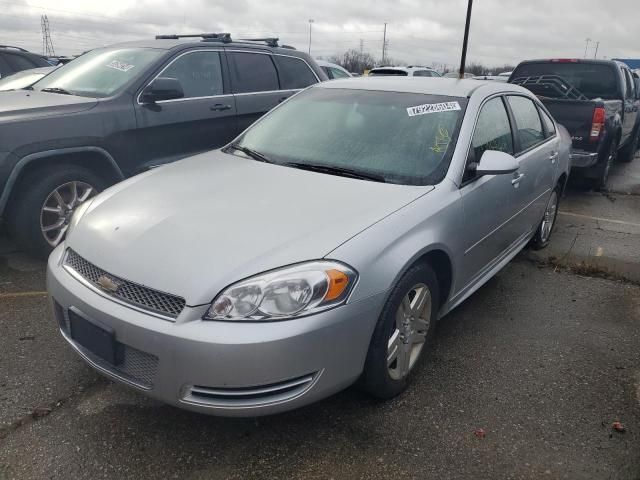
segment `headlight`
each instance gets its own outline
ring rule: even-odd
[[[356,272],[346,265],[332,261],[315,261],[276,270],[250,278],[232,285],[220,293],[213,302],[203,318],[207,320],[240,320],[249,321],[280,320],[315,313],[343,303],[347,298],[355,283],[357,276]]]
[[[92,198],[82,203],[78,206],[76,208],[70,219],[67,230],[66,235],[68,238],[74,228],[79,222],[82,217],[86,212],[93,200]]]

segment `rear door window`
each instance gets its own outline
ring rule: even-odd
[[[515,124],[515,131],[519,141],[520,147],[517,153],[520,153],[531,148],[544,141],[545,137],[539,113],[534,103],[531,99],[521,96],[508,96],[508,101],[514,116]]]
[[[223,85],[220,53],[215,51],[194,51],[181,56],[171,63],[159,76],[164,77],[177,78],[180,82],[184,91],[184,98],[193,98],[214,96],[223,94]]]
[[[550,138],[556,134],[556,130],[555,125],[553,121],[549,115],[542,109],[540,109],[540,114],[542,118],[545,128],[545,130],[546,138]]]
[[[294,89],[301,89],[318,82],[317,78],[306,62],[298,58],[280,55],[274,55],[274,59],[277,66],[280,77],[280,87],[285,90]]]
[[[233,89],[234,93],[245,93],[269,91],[275,91],[279,90],[279,85],[277,72],[274,64],[269,54],[242,52],[228,52],[230,63]]]
[[[432,77],[434,76],[432,72],[427,70],[418,70],[420,71],[415,71],[413,74],[413,76],[424,77]]]

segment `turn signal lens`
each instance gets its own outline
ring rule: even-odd
[[[283,268],[250,278],[230,286],[220,293],[214,300],[203,318],[207,320],[265,321],[286,319],[318,312],[345,303],[358,278],[356,272],[346,265],[332,261],[315,261]]]
[[[329,284],[327,292],[325,296],[325,300],[328,301],[334,300],[340,297],[349,284],[349,280],[346,274],[339,270],[334,269],[326,271],[329,280]]]

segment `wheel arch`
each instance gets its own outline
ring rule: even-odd
[[[104,148],[93,146],[85,146],[43,151],[30,154],[20,159],[14,167],[10,174],[0,199],[0,215],[4,212],[8,204],[15,196],[16,187],[25,177],[38,170],[44,168],[56,162],[77,165],[94,171],[111,183],[115,183],[126,178],[113,157]]]

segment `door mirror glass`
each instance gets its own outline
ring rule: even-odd
[[[636,77],[634,77],[635,89],[636,95],[636,99],[640,99],[640,78]]]
[[[181,84],[178,79],[169,77],[158,77],[149,84],[143,91],[141,97],[142,103],[154,103],[160,101],[184,98],[184,92]]]
[[[518,170],[519,166],[518,160],[510,154],[504,152],[493,150],[486,150],[482,155],[479,164],[475,165],[475,171],[477,176],[486,175],[510,174]]]

